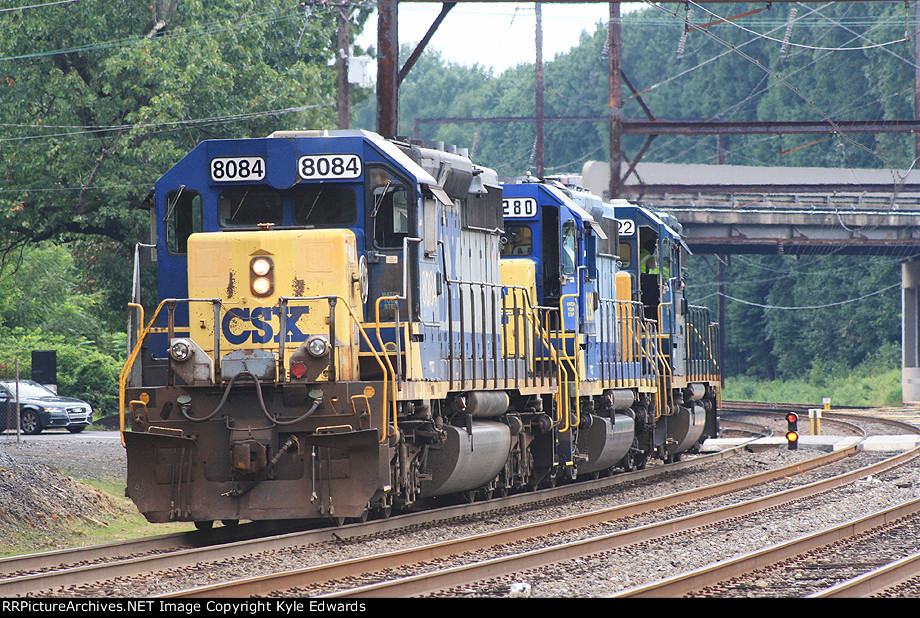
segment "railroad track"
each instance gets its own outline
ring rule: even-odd
[[[432,518],[448,519],[467,517],[544,501],[562,500],[574,495],[606,490],[619,484],[645,481],[676,471],[715,463],[733,457],[737,451],[726,451],[666,465],[650,465],[644,470],[621,474],[582,483],[562,486],[477,503],[457,505],[420,513],[413,513],[371,522],[307,530],[297,529],[296,522],[267,522],[242,524],[237,527],[179,533],[80,548],[73,548],[4,558],[0,558],[0,598],[51,590],[63,595],[79,587],[94,587],[98,582],[143,575],[166,568],[180,568],[190,564],[222,561],[248,553],[278,551],[291,547],[346,541],[353,538],[427,525]],[[271,527],[282,527],[281,534],[270,534]]]
[[[537,538],[563,539],[573,531],[594,527],[603,531],[597,541],[577,540],[555,549],[521,551],[521,559],[487,558],[484,569],[508,568],[520,570],[539,566],[523,566],[530,560],[536,565],[562,561],[567,550],[577,555],[608,552],[602,544],[613,542],[615,548],[648,541],[627,540],[640,532],[623,530],[611,533],[612,523],[643,516],[651,511],[670,509],[707,495],[718,496],[740,491],[753,481],[752,477],[735,481],[734,489],[728,484],[693,490],[677,495],[500,531],[497,536],[475,535],[465,539],[411,548],[409,554],[382,551],[371,560],[364,558],[286,571],[279,577],[269,574],[250,582],[241,577],[232,583],[167,593],[163,596],[243,596],[267,594],[284,589],[299,594],[339,596],[390,596],[436,594],[413,589],[420,584],[391,575],[398,565],[411,564],[410,568],[427,568],[430,572],[421,578],[424,585],[450,589],[452,585],[440,577],[458,577],[449,573],[435,575],[431,574],[451,570],[417,565],[449,560],[458,555],[475,555],[499,545],[532,548]],[[55,595],[90,594],[104,590],[111,595],[112,587],[108,579],[115,571],[120,579],[128,579],[131,574],[146,575],[167,568],[188,568],[188,564],[205,564],[236,559],[243,554],[314,545],[329,542],[346,543],[386,529],[393,531],[429,525],[432,517],[465,517],[520,505],[535,499],[552,500],[590,491],[602,491],[620,484],[646,481],[663,472],[670,473],[729,460],[733,453],[721,453],[648,469],[637,473],[620,474],[588,484],[562,486],[541,494],[523,494],[504,499],[443,509],[436,513],[420,513],[378,522],[245,540],[233,544],[187,547],[169,552],[169,537],[160,537],[162,555],[123,559],[107,565],[83,565],[59,571],[10,577],[0,580],[0,596],[9,597],[46,590]],[[362,585],[329,587],[342,579],[361,577],[357,574],[375,570],[409,588],[400,591],[396,588],[384,589],[362,578]],[[764,473],[783,477],[855,454],[855,450],[825,455],[794,465],[784,471]],[[701,520],[678,516],[664,519],[657,527],[659,536],[677,525],[686,532],[712,525]],[[130,587],[126,594],[156,596]],[[3,573],[11,573],[10,564],[4,560],[0,565]],[[23,558],[20,571],[30,569]],[[51,551],[42,559],[54,561]],[[769,482],[766,475],[759,482]]]
[[[810,597],[817,598],[883,596],[890,590],[913,590],[912,596],[920,596],[920,582],[912,581],[920,576],[920,555],[913,553],[920,530],[920,499],[904,503],[840,525],[688,573],[624,591],[614,596],[623,598],[648,597]]]
[[[490,581],[499,573],[507,577],[551,564],[583,559],[587,555],[600,554],[651,543],[678,535],[691,537],[694,531],[733,521],[764,510],[799,501],[872,474],[877,474],[900,464],[899,460],[892,458],[880,463],[803,486],[710,510],[666,518],[657,522],[605,533],[606,523],[619,519],[748,488],[753,482],[766,482],[767,477],[792,473],[790,469],[771,471],[758,479],[740,479],[727,484],[670,496],[661,502],[628,505],[620,509],[588,514],[505,531],[496,534],[376,557],[372,562],[362,561],[282,574],[277,577],[249,579],[177,593],[169,596],[245,596],[283,589],[295,594],[305,593],[321,598],[347,598],[460,595],[472,585],[479,585],[486,591],[502,587]],[[431,570],[431,565],[462,554],[472,555],[484,549],[497,547],[509,548],[516,546],[521,551],[495,557],[474,558],[468,563]],[[538,549],[525,549],[533,546],[539,537],[557,539],[569,531],[594,527],[598,533],[566,542],[553,542]],[[350,582],[357,578],[373,578],[379,581],[325,592],[315,584],[328,576],[329,585]],[[397,566],[409,571],[426,571],[412,576],[393,578],[392,573]],[[367,571],[376,570],[377,574],[367,576]]]

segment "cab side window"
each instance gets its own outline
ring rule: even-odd
[[[203,228],[202,209],[202,196],[195,191],[181,190],[169,192],[166,197],[166,210],[165,221],[167,250],[174,255],[186,255],[188,237],[193,233],[201,232]]]
[[[632,255],[632,248],[629,243],[624,241],[619,243],[619,255],[621,263],[621,267],[625,269],[631,267]]]
[[[577,232],[574,222],[569,221],[563,224],[562,233],[562,272],[566,275],[575,275],[577,263],[576,259],[577,253]]]
[[[532,230],[528,226],[506,225],[505,232],[501,238],[502,246],[501,257],[529,256],[532,252],[533,246]]]
[[[373,229],[374,245],[379,248],[402,248],[404,238],[410,235],[412,208],[410,193],[407,184],[383,168],[372,168],[369,174],[370,182],[370,210],[368,223]]]

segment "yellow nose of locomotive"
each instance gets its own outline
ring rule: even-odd
[[[188,242],[188,269],[189,297],[193,299],[219,299],[221,307],[216,318],[213,304],[203,301],[190,304],[190,337],[201,350],[212,358],[224,381],[240,371],[251,371],[261,379],[286,381],[292,379],[319,381],[328,379],[332,371],[338,379],[355,379],[357,375],[357,343],[352,312],[359,320],[363,314],[361,282],[355,236],[349,229],[285,230],[204,233],[191,235]],[[299,350],[307,351],[308,367],[299,362],[292,368],[291,357]],[[219,334],[219,349],[215,358],[215,327]]]

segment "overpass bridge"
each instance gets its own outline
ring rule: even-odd
[[[693,254],[791,254],[880,255],[902,256],[902,397],[905,403],[920,403],[920,171],[810,168],[764,168],[741,166],[640,163],[632,169],[622,168],[626,177],[620,197],[675,216]],[[599,195],[609,196],[609,163],[588,161],[582,169],[581,185]]]

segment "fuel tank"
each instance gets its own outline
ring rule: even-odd
[[[582,427],[579,431],[577,443],[579,451],[587,455],[587,462],[578,464],[578,474],[588,473],[606,469],[617,465],[628,452],[633,443],[634,435],[634,419],[624,414],[615,414],[613,420],[604,417],[592,416],[592,421],[589,428]]]
[[[503,423],[483,421],[472,421],[470,434],[466,428],[449,425],[443,427],[447,433],[447,441],[429,450],[427,470],[431,475],[431,480],[422,482],[422,497],[448,494],[480,487],[494,479],[503,468],[508,457],[511,447],[511,433],[509,427]]]
[[[668,451],[674,454],[681,453],[691,448],[701,437],[705,428],[706,420],[706,412],[704,408],[698,405],[693,405],[688,407],[680,406],[678,413],[668,418],[667,425],[669,439],[673,439],[677,444],[675,448]]]

